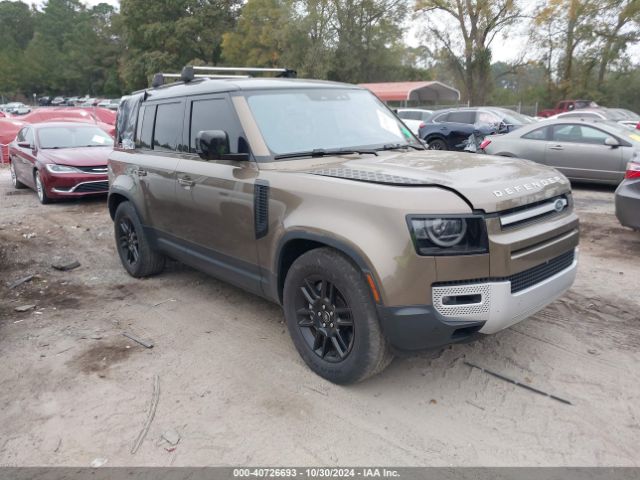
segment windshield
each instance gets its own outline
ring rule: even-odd
[[[247,101],[267,145],[274,155],[279,155],[318,150],[341,150],[383,147],[387,145],[421,146],[408,129],[375,97],[368,91],[352,89],[311,89],[306,90],[263,92],[247,95]]]
[[[112,146],[113,140],[107,133],[96,127],[91,126],[85,127],[64,126],[48,127],[38,129],[38,138],[41,149],[63,148],[90,147],[99,146]]]

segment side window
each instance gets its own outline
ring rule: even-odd
[[[25,135],[25,141],[31,145],[35,145],[33,129],[31,128],[26,128]]]
[[[546,140],[547,138],[547,133],[548,127],[544,127],[532,131],[522,136],[521,138],[535,140]]]
[[[471,124],[475,124],[475,111],[456,111],[454,112],[450,112],[447,119],[448,122],[456,123]]]
[[[153,139],[153,149],[161,151],[176,151],[181,143],[183,128],[183,103],[158,104],[157,109]]]
[[[433,122],[446,122],[448,117],[449,113],[444,113],[434,117]]]
[[[610,135],[598,129],[587,126],[574,124],[567,124],[565,125],[557,125],[553,127],[553,140],[561,142],[596,144],[602,145],[607,137],[611,136]]]
[[[22,128],[18,133],[16,137],[16,140],[18,143],[23,142],[25,141],[26,133],[26,131],[29,129],[27,128]]]
[[[140,129],[140,133],[137,140],[138,147],[148,149],[152,148],[152,141],[156,110],[156,106],[146,106],[144,110],[144,114],[142,117],[142,123]]]
[[[419,112],[409,111],[403,111],[405,112],[400,112],[400,118],[414,120],[419,120],[420,118],[420,114]]]
[[[478,121],[479,123],[490,124],[499,124],[502,120],[497,116],[489,112],[483,111],[479,111],[478,114]]]
[[[196,153],[196,137],[199,131],[216,130],[221,130],[226,131],[229,137],[230,153],[248,153],[249,151],[247,143],[242,136],[240,127],[236,119],[235,114],[225,98],[218,98],[214,99],[195,100],[190,103],[190,120],[189,153]]]
[[[595,144],[600,145],[604,145],[605,139],[611,136],[607,133],[601,130],[594,128],[586,126],[581,126],[582,135],[582,139],[583,143]]]

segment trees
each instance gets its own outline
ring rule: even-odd
[[[426,22],[426,28],[429,36],[439,44],[442,57],[449,63],[463,87],[467,98],[472,105],[480,105],[486,103],[491,85],[491,44],[496,36],[520,17],[520,5],[514,0],[416,0],[416,10]]]
[[[155,73],[168,70],[175,71],[188,63],[201,64],[217,64],[220,59],[223,33],[230,30],[234,24],[241,0],[176,0],[169,2],[149,2],[145,0],[122,0],[120,5],[121,9],[121,32],[123,41],[126,46],[121,58],[121,74],[128,89],[136,89],[148,86],[149,78]]]

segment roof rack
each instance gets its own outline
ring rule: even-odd
[[[293,78],[297,77],[297,71],[285,68],[262,68],[240,67],[225,67],[193,66],[189,65],[182,68],[181,74],[175,73],[158,73],[154,75],[152,83],[152,88],[157,88],[166,84],[165,80],[171,78],[176,78],[185,83],[188,83],[197,78],[226,78],[250,78],[252,73],[277,73],[276,77]],[[220,72],[218,73],[196,73],[198,72]],[[238,73],[244,73],[239,75]]]

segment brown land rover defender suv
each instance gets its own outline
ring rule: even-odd
[[[160,273],[168,256],[282,305],[292,341],[309,368],[334,383],[357,382],[384,369],[395,352],[411,352],[464,341],[478,334],[491,334],[529,317],[563,294],[573,283],[577,266],[578,224],[567,179],[555,170],[529,161],[463,153],[427,151],[398,118],[370,92],[352,85],[287,78],[242,78],[195,75],[192,67],[184,68],[181,81],[163,86],[163,76],[154,79],[154,87],[124,98],[118,113],[116,147],[109,160],[109,211],[114,221],[116,245],[124,268],[135,278]]]

